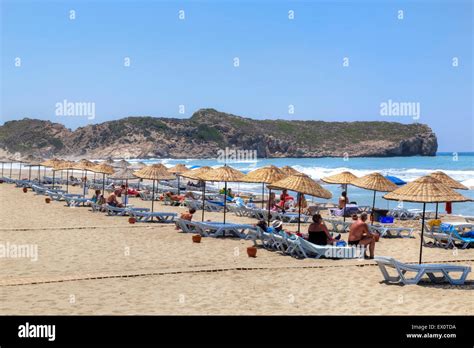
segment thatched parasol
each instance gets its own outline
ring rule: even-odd
[[[84,196],[86,195],[87,181],[87,171],[92,171],[92,168],[96,167],[96,164],[86,159],[81,159],[80,161],[75,164],[75,168],[73,169],[83,170],[83,180],[84,178],[83,185],[83,192]],[[94,175],[95,177],[95,172]]]
[[[109,176],[109,178],[117,180],[125,180],[125,190],[126,188],[125,194],[125,198],[124,203],[128,205],[128,180],[140,179],[133,173],[135,172],[133,169],[124,167],[118,170],[113,174]]]
[[[347,189],[348,185],[349,184],[353,181],[359,177],[356,176],[348,171],[344,171],[344,172],[323,178],[321,178],[322,181],[329,184],[340,184],[344,185],[346,193],[347,193]],[[345,222],[346,215],[344,210],[343,218]],[[344,208],[345,210],[345,205]]]
[[[306,194],[312,196],[326,199],[330,199],[332,197],[332,193],[325,189],[315,181],[307,175],[302,173],[297,174],[288,176],[286,178],[268,185],[269,188],[274,189],[285,189],[301,193],[298,204],[299,208],[298,227],[298,232],[300,232],[301,201],[301,194]]]
[[[280,170],[284,172],[287,176],[293,175],[301,173],[297,170],[289,166],[285,166],[280,168]]]
[[[419,262],[421,265],[422,259],[422,251],[424,227],[426,203],[453,202],[462,202],[471,201],[471,199],[464,196],[455,191],[438,180],[431,176],[424,176],[413,181],[404,186],[397,189],[383,196],[383,198],[389,200],[413,202],[418,202],[423,203],[423,208],[421,230],[420,253]]]
[[[265,184],[270,184],[274,182],[278,181],[288,176],[287,174],[277,167],[273,165],[259,168],[247,174],[242,180],[244,182],[258,183],[262,183],[262,210],[264,207],[264,192]],[[269,189],[269,201],[270,199],[271,189]],[[270,201],[268,205],[268,210],[270,210]]]
[[[154,211],[155,189],[155,180],[169,180],[174,178],[166,169],[166,167],[161,164],[155,164],[153,165],[147,166],[133,173],[136,177],[144,179],[153,180],[152,197],[152,212]],[[153,216],[150,220],[153,221]]]
[[[56,158],[52,158],[42,162],[41,164],[45,167],[48,167],[53,168],[60,164],[62,162],[60,159]],[[53,175],[52,186],[53,190],[55,186],[55,170],[53,170]]]
[[[458,181],[457,181],[441,171],[437,171],[432,173],[431,172],[430,176],[433,177],[442,183],[449,187],[453,189],[468,190],[469,188],[464,185]],[[438,208],[439,204],[437,201],[436,206],[436,214],[435,218],[437,219],[438,217]]]
[[[168,168],[168,172],[169,172],[176,175],[177,176],[178,190],[178,196],[180,193],[180,176],[181,174],[186,172],[190,170],[183,164],[178,164],[170,168]]]
[[[202,188],[202,202],[203,206],[202,213],[202,221],[204,221],[204,217],[205,211],[204,207],[205,201],[205,194],[206,184],[202,177],[204,174],[212,170],[212,168],[208,166],[204,166],[191,170],[187,171],[181,174],[181,176],[194,180],[197,180],[203,183]]]
[[[376,194],[377,191],[385,192],[389,192],[397,189],[397,186],[392,182],[379,173],[374,172],[374,173],[369,174],[354,180],[350,184],[355,186],[361,188],[374,191],[373,197],[372,214],[371,224],[373,224],[374,217],[374,213]]]
[[[103,174],[103,178],[102,193],[104,196],[105,192],[105,186],[106,174],[109,175],[114,173],[114,171],[113,167],[109,165],[104,162],[101,163],[96,165],[90,168],[89,170],[95,173],[99,173]]]
[[[53,167],[53,173],[58,170],[62,172],[64,170],[66,170],[66,191],[68,194],[69,174],[69,170],[74,170],[76,165],[76,163],[72,161],[67,161],[65,160],[58,163],[57,164],[57,165]]]
[[[244,177],[244,174],[236,169],[226,165],[213,169],[207,172],[202,174],[201,178],[205,181],[218,182],[225,182],[224,193],[224,216],[223,223],[226,224],[226,215],[227,189],[227,182],[241,182]]]

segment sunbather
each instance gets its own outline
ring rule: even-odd
[[[192,208],[187,211],[189,212],[182,213],[180,216],[181,219],[184,220],[191,221],[193,217],[193,215],[196,211],[196,210]]]
[[[268,226],[267,227],[267,222],[264,220],[259,220],[257,224],[255,225],[260,228],[265,232],[267,232]]]
[[[114,190],[107,198],[107,204],[114,207],[118,207],[121,208],[125,206],[117,200],[118,199],[116,198],[121,196],[121,191],[119,190]]]
[[[340,209],[344,209],[349,202],[349,199],[345,190],[341,194],[340,198],[339,196],[338,207]]]
[[[359,220],[353,222],[351,226],[350,225],[348,244],[351,245],[356,245],[369,246],[370,258],[366,255],[363,257],[372,259],[374,258],[375,240],[375,236],[370,233],[366,222],[367,218],[367,213],[362,213]]]
[[[323,221],[323,220],[320,214],[314,214],[313,217],[313,223],[311,223],[308,229],[308,241],[314,244],[319,245],[325,245],[332,244],[338,241],[332,237]]]
[[[272,226],[267,228],[267,232],[276,233],[278,233],[283,230],[283,224],[281,220],[276,220],[272,222]]]

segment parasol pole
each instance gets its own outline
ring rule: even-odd
[[[12,178],[12,168],[13,162],[10,162],[10,172],[9,177]]]
[[[225,181],[224,196],[224,220],[223,222],[225,226],[226,223],[226,209],[227,193],[227,181]],[[224,232],[224,237],[225,235],[225,230]]]
[[[426,203],[423,203],[422,223],[421,228],[421,232],[420,247],[419,264],[423,263],[422,262],[422,251],[423,241],[424,229],[425,213]]]
[[[126,190],[125,195],[125,204],[127,207],[128,203],[128,179],[126,179],[125,190]]]
[[[69,175],[69,169],[67,169],[66,172],[66,177],[67,175],[66,180],[66,184],[67,188],[66,191],[68,194],[68,189]]]
[[[29,173],[28,180],[31,181],[31,166],[29,166]]]
[[[1,174],[3,178],[4,175],[4,163],[2,160],[2,171]]]
[[[103,173],[103,181],[102,190],[102,194],[105,198],[105,173]]]
[[[271,224],[270,223],[271,218],[270,207],[270,201],[271,193],[272,189],[270,187],[269,189],[268,205],[267,207],[268,211],[268,218],[267,225]]]
[[[202,221],[204,221],[205,207],[205,192],[206,182],[207,181],[203,180],[202,198]]]
[[[438,208],[439,202],[436,202],[436,210],[435,219],[438,219]]]
[[[155,179],[153,179],[152,192],[152,213],[154,212],[154,208],[155,192]],[[153,214],[151,217],[151,221],[153,222]]]
[[[20,163],[19,175],[18,179],[21,180],[21,173],[22,167],[22,163],[20,160],[19,164]]]
[[[371,224],[372,226],[375,218],[375,214],[374,210],[375,204],[376,194],[376,190],[374,190],[373,200],[372,211],[372,215]]]
[[[52,185],[52,189],[56,188],[55,187],[55,171],[53,168],[53,172]]]
[[[264,209],[264,187],[265,183],[263,181],[262,186],[262,209]]]
[[[301,205],[302,197],[302,193],[299,193],[298,206],[299,204],[298,215],[298,233],[300,233],[301,214]]]
[[[177,173],[177,177],[178,187],[178,195],[180,195],[180,177],[179,173]]]

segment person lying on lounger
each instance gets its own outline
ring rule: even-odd
[[[370,233],[366,222],[367,218],[367,213],[362,213],[359,220],[353,222],[350,227],[349,234],[348,245],[354,245],[369,246],[370,258],[365,253],[364,257],[372,259],[374,258],[375,240],[375,236]]]
[[[125,206],[117,200],[118,199],[116,198],[121,196],[121,190],[116,190],[110,194],[107,198],[107,203],[108,205],[121,208]]]
[[[345,192],[344,190],[341,194],[340,198],[339,196],[338,207],[340,209],[344,209],[349,202],[349,198],[348,198],[346,190]]]

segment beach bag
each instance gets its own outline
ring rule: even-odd
[[[336,246],[340,247],[344,247],[348,245],[347,244],[344,240],[340,240],[336,242]]]

